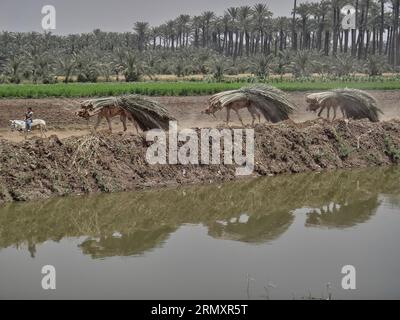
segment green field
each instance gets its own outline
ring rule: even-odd
[[[57,97],[82,97],[105,96],[114,96],[124,94],[139,94],[151,96],[183,96],[208,95],[227,90],[237,89],[247,84],[242,82],[222,83],[192,82],[139,82],[137,83],[94,83],[84,84],[80,83],[58,84],[21,84],[17,85],[13,84],[4,84],[0,85],[0,98],[34,98]],[[391,79],[390,80],[368,81],[327,81],[319,82],[318,80],[310,81],[292,81],[274,82],[273,85],[285,91],[299,91],[322,90],[347,87],[352,88],[370,90],[393,90],[400,89],[400,81]]]

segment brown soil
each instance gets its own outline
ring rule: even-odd
[[[207,183],[235,179],[235,166],[217,165],[149,165],[144,157],[149,144],[141,136],[121,133],[107,134],[100,133],[61,139],[54,135],[46,139],[34,138],[21,142],[0,140],[0,202],[16,200],[28,200],[46,198],[51,196],[97,192],[108,192],[132,190],[140,188],[185,184]],[[289,121],[277,125],[261,124],[256,126],[255,162],[256,162],[254,175],[270,175],[340,168],[354,168],[389,165],[400,162],[400,120],[377,123],[371,123],[367,121],[347,121],[339,120],[332,123],[324,120],[314,120],[301,123]],[[181,114],[191,115],[182,104],[180,110]],[[191,105],[191,99],[197,100],[201,98],[184,98],[186,105]]]
[[[0,99],[0,139],[6,139],[12,141],[24,141],[24,136],[9,130],[9,120],[18,119],[22,119],[25,111],[28,106],[32,107],[36,118],[44,119],[47,123],[50,130],[49,135],[55,134],[62,139],[71,136],[81,136],[87,134],[95,123],[95,119],[91,119],[88,127],[88,123],[74,114],[79,108],[79,102],[84,99],[64,99],[51,98],[47,99]],[[206,108],[209,96],[197,96],[195,97],[159,97],[153,98],[164,104],[169,110],[178,120],[181,127],[189,128],[194,127],[215,127],[223,123],[226,117],[225,110],[216,114],[216,119],[200,112]],[[400,90],[396,91],[369,91],[378,101],[380,106],[385,114],[382,118],[382,120],[400,119]],[[297,111],[291,118],[296,122],[300,122],[315,119],[316,115],[312,113],[306,112],[306,107],[305,96],[309,93],[305,92],[294,92],[289,94],[292,101],[296,103],[299,107]],[[117,118],[113,120],[113,127],[115,132],[120,132],[122,128],[121,121]],[[242,109],[241,113],[246,123],[250,123],[251,119],[247,111]],[[234,124],[239,124],[234,113],[231,118]],[[128,131],[134,132],[133,126],[129,124]],[[101,128],[106,128],[105,120]]]

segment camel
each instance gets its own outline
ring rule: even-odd
[[[115,117],[119,116],[121,121],[123,125],[124,132],[128,131],[127,130],[127,119],[129,119],[134,125],[137,133],[140,133],[136,122],[132,116],[132,114],[126,110],[118,106],[107,106],[101,108],[96,114],[98,115],[96,123],[94,129],[96,131],[100,124],[103,118],[105,118],[108,124],[109,130],[112,134],[112,128],[111,119]],[[78,111],[77,115],[84,118],[88,120],[92,115],[89,110],[84,110]]]
[[[372,122],[379,122],[379,114],[384,114],[378,106],[376,99],[367,92],[355,89],[335,89],[330,91],[311,94],[307,96],[306,101],[309,105],[306,110],[315,112],[320,109],[318,115],[320,118],[325,108],[327,111],[327,117],[330,121],[330,111],[333,110],[333,116],[332,121],[336,119],[338,108],[342,112],[343,118],[356,120],[363,119],[368,119]]]
[[[296,109],[295,105],[289,101],[285,93],[278,89],[267,85],[255,85],[248,87],[244,87],[238,90],[227,91],[215,94],[209,100],[209,106],[203,113],[214,115],[218,111],[224,108],[227,108],[227,123],[229,126],[230,114],[231,110],[235,111],[242,125],[244,125],[243,121],[239,113],[240,108],[241,109],[247,108],[252,117],[252,125],[253,127],[257,118],[261,123],[261,114],[268,122],[276,123],[287,120],[289,119],[289,115]]]
[[[318,116],[319,117],[321,117],[324,110],[326,109],[327,111],[327,117],[328,121],[330,118],[330,114],[332,108],[333,110],[333,116],[332,121],[336,119],[337,115],[337,111],[339,107],[343,117],[344,118],[345,118],[345,114],[342,106],[335,104],[324,103],[324,102],[319,103],[314,99],[309,96],[306,98],[306,102],[309,104],[306,110],[307,111],[316,113],[319,109]]]
[[[167,109],[157,102],[142,96],[132,94],[116,97],[110,97],[93,99],[82,102],[80,111],[75,114],[88,120],[92,116],[99,115],[95,126],[95,130],[97,129],[103,118],[106,118],[109,127],[109,131],[112,132],[111,119],[114,117],[119,116],[124,128],[124,132],[127,131],[126,120],[129,119],[134,125],[138,134],[139,132],[139,128],[144,132],[153,129],[161,129],[168,130],[169,122],[175,120],[169,113]]]
[[[242,125],[244,126],[244,123],[242,118],[240,114],[239,115],[239,110],[243,109],[247,109],[248,111],[252,117],[252,122],[251,126],[254,126],[256,119],[258,118],[259,123],[261,123],[261,115],[253,104],[248,100],[240,100],[231,103],[225,106],[225,107],[227,111],[226,124],[229,125],[230,120],[230,116],[232,109],[236,114],[237,116]],[[213,107],[209,106],[203,113],[210,115],[211,113],[214,117]]]

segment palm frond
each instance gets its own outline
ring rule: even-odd
[[[143,131],[154,129],[161,129],[168,130],[169,126],[169,121],[174,121],[175,119],[171,116],[166,108],[157,102],[139,95],[126,95],[126,96],[102,98],[88,100],[83,102],[81,107],[85,108],[92,107],[91,112],[92,114],[104,107],[117,106],[122,108],[130,113],[136,122]]]
[[[289,119],[289,116],[297,107],[289,100],[284,92],[274,87],[266,85],[254,85],[252,86],[244,87],[238,90],[225,91],[212,96],[209,101],[210,109],[213,113],[233,103],[245,100],[249,101],[252,105],[258,109],[268,121],[275,123]]]
[[[356,89],[336,89],[329,91],[311,94],[307,97],[307,101],[311,103],[316,103],[320,106],[332,107],[339,106],[341,107],[346,118],[358,120],[359,119],[368,119],[372,122],[379,122],[379,113],[383,114],[374,97],[364,91]]]

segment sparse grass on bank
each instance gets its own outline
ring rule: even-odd
[[[237,89],[247,84],[243,82],[225,82],[221,83],[205,82],[148,82],[126,83],[107,83],[98,83],[40,84],[36,85],[32,84],[6,84],[0,85],[0,98],[34,98],[57,97],[82,97],[105,96],[115,96],[123,94],[139,94],[151,96],[182,96],[211,95],[222,91]],[[318,79],[312,79],[307,81],[303,80],[293,81],[272,81],[271,84],[285,91],[300,91],[325,90],[344,87],[368,90],[393,90],[400,89],[400,81],[393,79],[381,79],[373,81],[321,81]]]

